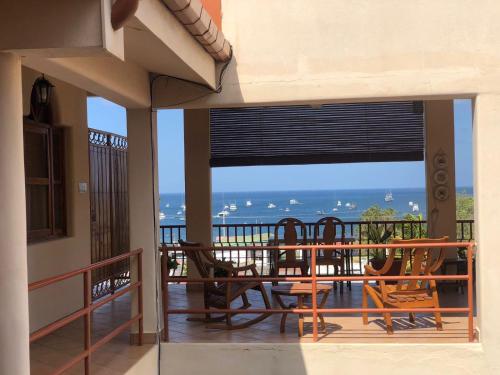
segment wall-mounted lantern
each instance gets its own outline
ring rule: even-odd
[[[49,107],[53,86],[43,75],[36,79],[33,85],[31,96],[31,116],[36,120],[40,121],[47,122],[49,113],[50,112]]]

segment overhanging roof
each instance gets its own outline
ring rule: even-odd
[[[211,154],[210,166],[214,167],[301,164],[371,162],[398,161],[418,161],[424,159],[424,122],[422,102],[400,101],[394,102],[339,104],[328,104],[316,109],[309,106],[287,106],[214,109],[210,110]]]

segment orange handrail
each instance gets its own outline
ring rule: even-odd
[[[345,244],[323,245],[253,246],[223,246],[224,250],[276,250],[292,251],[303,250],[311,252],[311,276],[293,277],[255,277],[239,276],[235,277],[187,278],[182,279],[162,275],[162,288],[164,304],[168,305],[168,282],[185,283],[196,283],[211,281],[221,282],[239,279],[246,281],[307,281],[312,283],[312,306],[308,309],[246,309],[244,314],[281,313],[285,312],[297,314],[310,313],[313,317],[313,342],[318,340],[317,320],[319,313],[365,313],[418,312],[466,312],[468,316],[468,338],[470,342],[474,342],[473,303],[473,260],[474,242],[445,242],[439,243],[389,244]],[[331,308],[319,309],[317,305],[317,281],[369,281],[392,280],[416,280],[466,280],[468,284],[467,291],[467,307],[461,308]],[[316,254],[318,249],[351,250],[356,249],[429,248],[440,248],[467,247],[467,275],[442,275],[374,276],[316,276]],[[238,309],[173,309],[164,308],[165,341],[168,334],[168,314],[201,314],[213,312],[220,313],[236,313]],[[194,247],[183,246],[174,248],[178,251],[209,251],[220,250],[222,247]],[[165,247],[160,250],[166,252],[171,249]]]
[[[137,249],[90,265],[82,268],[47,278],[28,284],[28,291],[32,291],[46,286],[51,285],[76,276],[83,275],[83,280],[84,286],[83,293],[84,307],[67,316],[47,325],[40,329],[30,334],[30,342],[34,342],[63,327],[81,317],[85,317],[84,330],[84,350],[54,371],[53,374],[60,374],[67,370],[82,360],[85,360],[85,375],[90,374],[90,354],[131,326],[138,321],[139,328],[138,345],[142,345],[143,335],[142,272],[142,257],[143,249]],[[104,305],[133,290],[138,290],[138,313],[133,317],[96,342],[92,344],[91,339],[91,313],[96,309]],[[137,281],[121,289],[109,296],[95,302],[91,301],[91,271],[132,257],[137,255]]]

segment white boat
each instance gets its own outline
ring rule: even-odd
[[[165,206],[166,208],[170,208],[170,204],[168,202]]]
[[[237,206],[236,203],[231,203],[229,207],[230,212],[231,211],[235,211],[237,210]]]
[[[342,205],[342,203],[339,199],[337,202],[337,207],[341,207]]]
[[[181,211],[177,211],[176,215],[178,215],[178,216],[183,214],[183,212]]]
[[[283,210],[286,212],[290,212],[290,208],[287,207]]]
[[[225,210],[223,210],[218,213],[217,214],[218,217],[225,217],[229,215],[230,214],[229,211],[228,211],[224,209]]]
[[[412,207],[414,203],[413,201],[409,201],[408,204],[411,208]]]
[[[315,212],[317,213],[315,214],[320,215],[326,215],[327,213],[323,210],[319,210]]]
[[[251,200],[247,200],[246,203],[246,207],[251,207],[252,205],[252,201]]]
[[[225,204],[223,207],[224,211],[225,210],[229,209],[229,206]]]
[[[356,208],[358,206],[354,203],[352,203],[349,207],[350,210],[352,210]]]
[[[349,208],[350,206],[351,208],[351,204],[352,203],[349,202],[345,203],[345,207]]]
[[[418,212],[419,211],[419,207],[418,203],[414,203],[412,207],[412,211],[414,212]]]
[[[335,212],[338,211],[338,208],[336,207],[331,210]]]
[[[290,199],[289,202],[290,205],[297,205],[301,203],[297,200],[295,199]]]
[[[159,219],[162,220],[166,219],[166,217],[165,213],[164,213],[160,211],[159,214]]]
[[[186,210],[186,206],[187,205],[183,204],[180,206],[183,212],[184,211]]]
[[[385,202],[392,202],[394,199],[392,193],[393,192],[388,192],[387,194],[386,192],[385,199],[384,197]]]
[[[267,208],[272,209],[272,208],[276,208],[276,205],[272,203],[269,203],[267,207]]]

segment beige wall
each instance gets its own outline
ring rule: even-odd
[[[495,90],[500,84],[500,67],[498,63],[500,56],[500,7],[495,0],[428,0],[410,1],[388,0],[359,0],[355,1],[333,0],[222,0],[223,32],[234,48],[234,57],[224,79],[224,88],[221,94],[215,94],[180,105],[184,107],[223,106],[263,103],[306,103],[406,97],[469,97],[475,93]],[[177,86],[170,89],[163,84],[157,88],[155,105],[164,106],[199,97],[198,93],[184,94]]]
[[[82,90],[55,79],[47,77],[55,86],[53,99],[54,107],[54,124],[67,128],[66,135],[66,181],[67,203],[68,233],[67,237],[61,239],[31,244],[28,247],[28,262],[29,282],[66,272],[90,264],[90,202],[88,193],[78,193],[78,182],[88,182],[89,177],[86,92]],[[54,286],[47,287],[30,293],[30,329],[34,330],[54,320],[72,312],[82,305],[82,279],[77,277]],[[25,115],[29,114],[29,98],[33,82],[40,74],[28,68],[23,68],[23,111]]]

